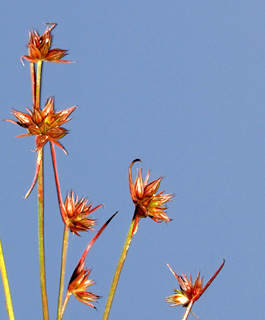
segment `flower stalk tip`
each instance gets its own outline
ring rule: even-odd
[[[141,161],[140,159],[136,159],[130,164],[128,173],[129,179],[129,188],[132,200],[135,205],[135,225],[133,231],[133,235],[136,234],[140,218],[144,218],[149,217],[156,222],[161,222],[163,221],[168,222],[172,220],[167,216],[165,212],[167,208],[166,203],[171,200],[174,195],[172,193],[163,195],[164,191],[156,193],[159,187],[163,177],[161,177],[149,183],[148,182],[150,175],[150,170],[148,170],[147,175],[144,181],[142,175],[142,168],[137,171],[137,175],[134,184],[132,178],[132,167],[135,162]]]

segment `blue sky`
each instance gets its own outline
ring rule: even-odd
[[[124,267],[109,319],[117,320],[146,319],[181,319],[184,311],[181,307],[169,308],[163,298],[172,294],[177,282],[167,267],[167,262],[178,273],[191,273],[195,277],[200,269],[206,283],[225,257],[226,263],[221,272],[192,310],[202,319],[263,319],[265,311],[263,295],[265,279],[264,227],[265,189],[265,137],[264,133],[265,101],[265,1],[32,1],[20,2],[11,0],[0,4],[1,38],[1,78],[0,83],[1,119],[10,118],[11,107],[23,111],[31,106],[31,89],[28,62],[24,68],[19,59],[27,53],[28,30],[37,29],[41,34],[45,29],[44,22],[55,22],[59,25],[52,31],[54,47],[69,49],[69,59],[79,62],[75,64],[44,64],[42,106],[48,96],[54,96],[56,111],[78,105],[72,119],[66,126],[71,132],[61,141],[70,154],[66,156],[57,148],[59,175],[63,196],[72,188],[80,197],[86,196],[96,205],[104,202],[105,207],[94,214],[100,226],[118,209],[118,214],[95,244],[87,259],[87,266],[92,268],[91,277],[97,282],[90,290],[101,296],[96,311],[71,298],[64,319],[101,319],[112,278],[134,209],[129,193],[127,172],[130,161],[139,157],[143,163],[134,165],[143,167],[144,174],[151,168],[151,180],[164,176],[160,189],[176,194],[166,213],[174,220],[168,224],[157,224],[149,219],[142,219]],[[24,133],[22,128],[3,121],[0,126],[1,164],[1,196],[0,235],[3,243],[16,319],[41,319],[38,269],[37,214],[36,189],[26,201],[23,196],[29,188],[34,174],[36,157],[33,138],[14,139],[16,135]],[[45,225],[48,293],[51,319],[55,318],[57,299],[60,256],[63,227],[58,209],[49,150],[48,146],[45,150]],[[92,234],[87,232],[80,238],[70,235],[66,278],[70,276]],[[6,319],[3,290],[0,285],[0,319]]]

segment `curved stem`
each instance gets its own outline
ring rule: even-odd
[[[65,226],[63,240],[62,250],[61,267],[60,283],[58,299],[57,316],[57,320],[61,320],[63,315],[62,308],[62,304],[63,292],[65,276],[66,259],[68,244],[69,227],[66,224]]]
[[[44,198],[43,185],[44,187],[43,178],[43,149],[42,149],[38,152],[40,152],[41,161],[38,176],[38,227],[39,247],[39,251],[40,273],[40,280],[41,294],[43,314],[43,318],[44,320],[48,320],[49,318],[48,306],[46,286],[46,276],[45,267],[44,244]]]
[[[4,256],[2,248],[1,238],[0,240],[0,271],[1,273],[4,290],[6,301],[6,306],[9,319],[9,320],[13,320],[15,319],[14,315],[12,302],[9,285],[6,269],[5,263]]]
[[[185,313],[182,319],[183,320],[187,320],[188,316],[191,311],[194,301],[192,300],[191,300],[188,305],[186,309]]]
[[[127,235],[121,254],[120,258],[117,265],[116,269],[111,286],[108,298],[106,304],[104,314],[102,320],[106,320],[108,319],[111,307],[114,297],[117,286],[120,276],[126,257],[129,249],[133,234],[133,230],[135,223],[135,213],[134,216],[130,225]]]

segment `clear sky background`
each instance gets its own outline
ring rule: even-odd
[[[195,305],[193,311],[203,320],[238,319],[264,319],[265,245],[265,1],[166,1],[50,1],[9,1],[0,3],[1,39],[1,68],[0,87],[1,119],[11,118],[11,108],[23,111],[32,104],[29,63],[22,67],[20,56],[27,54],[28,30],[37,29],[41,34],[45,29],[44,22],[55,22],[59,25],[52,31],[55,48],[69,49],[69,59],[79,62],[75,64],[44,64],[43,77],[42,106],[48,96],[54,96],[56,111],[78,105],[71,121],[64,126],[72,131],[62,141],[70,156],[56,148],[63,199],[71,188],[81,197],[86,196],[96,205],[104,202],[105,208],[97,211],[92,217],[98,218],[98,228],[118,209],[118,214],[95,244],[88,256],[86,266],[92,268],[91,278],[97,281],[90,291],[101,296],[96,311],[71,297],[63,319],[101,319],[112,278],[134,210],[128,187],[128,166],[133,159],[140,158],[143,164],[136,164],[133,171],[135,177],[137,167],[143,167],[144,174],[151,168],[151,180],[164,176],[160,189],[176,194],[167,211],[173,222],[158,224],[149,219],[142,219],[137,234],[133,240],[122,274],[109,320],[181,319],[184,312],[182,307],[171,308],[163,301],[179,285],[167,267],[168,262],[177,273],[196,274],[200,269],[206,283],[225,258],[227,263],[214,282]],[[0,128],[1,205],[0,228],[10,283],[16,320],[41,319],[38,257],[36,188],[27,200],[22,199],[32,182],[36,158],[34,138],[14,139],[16,135],[26,133],[23,129],[10,123],[2,122]],[[55,320],[63,227],[58,208],[49,149],[45,147],[45,226],[48,294],[51,318]],[[70,278],[72,272],[93,233],[86,233],[80,238],[70,234],[66,279]],[[0,318],[6,319],[3,289],[0,285]]]

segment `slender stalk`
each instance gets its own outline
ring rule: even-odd
[[[30,65],[31,80],[32,86],[32,96],[33,104],[33,108],[35,107],[36,99],[36,87],[35,70],[35,64],[31,62]]]
[[[183,320],[187,320],[188,316],[191,311],[194,301],[192,300],[191,300],[188,305],[186,309],[185,313],[182,319]]]
[[[61,308],[62,306],[63,292],[65,276],[66,260],[68,244],[69,228],[66,217],[64,206],[62,200],[57,167],[55,150],[54,146],[51,142],[50,144],[51,154],[54,172],[56,187],[59,206],[62,218],[65,226],[64,231],[62,250],[61,262],[60,281],[58,298],[57,315],[57,320],[63,319],[62,318]]]
[[[58,201],[61,214],[63,222],[66,224],[67,224],[67,220],[65,211],[64,206],[62,199],[60,188],[58,173],[56,161],[56,157],[55,150],[53,143],[50,143],[51,154],[53,166],[55,179],[56,186],[57,192]]]
[[[4,256],[2,248],[1,238],[0,240],[0,271],[1,273],[4,290],[6,301],[6,306],[8,314],[9,320],[13,320],[15,319],[14,315],[12,302],[9,285],[6,269],[5,263]]]
[[[41,86],[41,82],[42,66],[42,61],[38,61],[37,64],[37,71],[36,88],[35,95],[36,99],[36,103],[35,105],[36,109],[40,109],[40,100]]]
[[[65,225],[64,232],[62,250],[61,267],[60,282],[58,299],[57,316],[57,320],[61,320],[63,315],[62,308],[63,291],[64,285],[65,276],[66,258],[68,245],[68,241],[69,229],[68,225]]]
[[[111,307],[114,297],[117,286],[120,276],[126,257],[129,249],[132,238],[132,232],[134,227],[135,221],[135,213],[134,216],[130,225],[127,235],[121,254],[120,258],[117,265],[116,269],[111,286],[108,298],[106,304],[104,314],[102,320],[106,320],[108,319]]]
[[[66,296],[65,297],[63,305],[61,311],[61,320],[63,316],[67,305],[69,299],[71,295],[71,293],[67,292]]]
[[[38,152],[41,152],[40,157],[41,155],[41,160],[40,167],[38,175],[38,227],[39,235],[38,233],[39,241],[39,251],[40,273],[40,280],[41,294],[43,314],[43,318],[44,320],[48,320],[49,318],[48,306],[46,286],[45,260],[44,251],[44,198],[43,185],[44,187],[43,178],[43,149],[40,149],[42,150]]]

